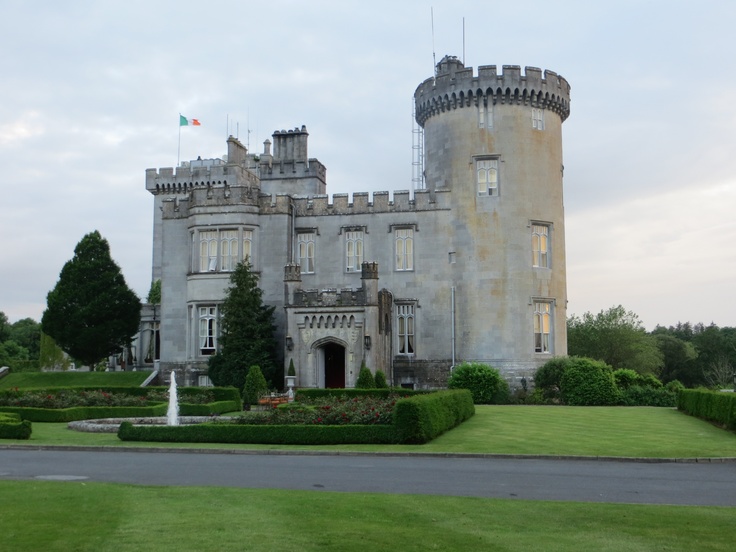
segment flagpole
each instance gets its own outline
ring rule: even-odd
[[[176,167],[178,168],[180,160],[180,153],[181,133],[181,114],[179,113],[180,120],[179,121],[178,141],[177,156],[177,160]]]

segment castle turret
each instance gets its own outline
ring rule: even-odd
[[[562,169],[562,123],[569,115],[569,82],[552,71],[505,65],[500,75],[495,66],[481,66],[475,74],[455,57],[445,56],[437,66],[436,75],[424,81],[414,92],[416,120],[424,129],[425,175],[428,191],[451,190],[454,225],[448,229],[451,261],[440,266],[456,289],[459,359],[484,360],[511,371],[538,366],[553,354],[566,354],[566,284]]]

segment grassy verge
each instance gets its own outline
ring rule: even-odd
[[[172,550],[267,551],[279,550],[322,551],[383,550],[422,551],[428,550],[585,551],[729,551],[733,549],[733,508],[597,504],[422,496],[217,488],[147,487],[109,484],[58,482],[2,482],[0,488],[4,504],[13,504],[0,517],[3,552],[106,551]]]
[[[736,434],[721,429],[672,409],[637,407],[598,407],[594,408],[572,407],[478,406],[474,417],[425,445],[350,445],[312,446],[128,443],[123,443],[113,434],[90,434],[68,430],[65,424],[50,424],[34,423],[31,439],[27,441],[2,440],[0,444],[11,444],[168,447],[183,448],[274,449],[385,452],[474,453],[641,457],[655,458],[736,457]]]
[[[151,373],[147,372],[77,372],[67,371],[65,372],[39,372],[11,373],[0,380],[0,389],[27,388],[65,387],[116,386],[128,387],[141,385]]]

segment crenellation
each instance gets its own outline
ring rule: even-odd
[[[389,191],[379,191],[373,193],[373,208],[375,212],[381,212],[389,210]]]
[[[349,198],[349,194],[345,193],[339,194],[333,194],[333,202],[330,207],[331,207],[333,214],[344,214],[348,212],[349,204],[348,202]]]
[[[410,201],[410,194],[408,190],[402,190],[398,191],[395,191],[393,197],[393,211],[401,212],[410,210],[412,205]]]
[[[353,211],[358,212],[368,211],[373,205],[369,201],[369,192],[353,192]]]

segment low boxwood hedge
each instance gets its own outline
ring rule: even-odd
[[[22,421],[19,415],[15,413],[0,413],[0,439],[29,439],[32,432],[32,425],[30,421]]]
[[[242,410],[242,405],[241,401],[229,400],[223,400],[205,404],[189,404],[182,401],[179,405],[179,413],[183,416],[206,416],[216,414],[221,414],[229,412],[233,412]]]
[[[163,402],[152,406],[144,407],[76,407],[64,409],[52,409],[25,407],[0,407],[0,412],[13,412],[19,414],[23,420],[34,422],[60,423],[88,419],[130,417],[152,417],[165,416],[169,405]]]
[[[704,389],[686,389],[679,392],[677,404],[678,409],[688,414],[720,425],[731,430],[736,430],[736,393],[717,392]]]
[[[122,423],[117,436],[123,441],[240,443],[325,445],[330,444],[358,444],[425,443],[471,417],[475,412],[471,393],[467,389],[423,394],[398,400],[394,408],[392,425],[344,425],[340,426],[308,425],[251,425],[227,423],[212,423],[182,426],[134,426],[128,422]]]

